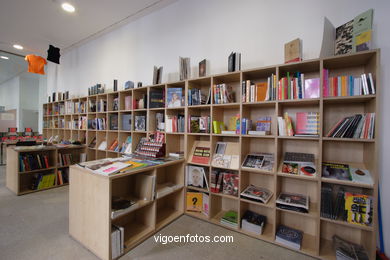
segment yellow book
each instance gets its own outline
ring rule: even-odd
[[[202,208],[203,206],[202,197],[203,197],[202,193],[194,192],[187,192],[186,199],[187,204],[186,202],[187,208],[186,206],[187,211],[202,212]]]
[[[230,131],[236,131],[237,122],[238,118],[239,117],[236,116],[232,117],[229,119],[228,128],[227,130]]]

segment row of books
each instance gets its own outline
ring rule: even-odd
[[[319,135],[320,117],[318,112],[297,112],[296,117],[295,124],[296,126],[294,131],[293,123],[291,118],[286,111],[283,116],[278,116],[278,124],[279,136],[285,136],[318,137]]]
[[[166,116],[165,129],[165,130],[167,133],[174,132],[179,132],[184,133],[185,129],[185,116],[180,114],[176,116],[168,115]]]
[[[43,174],[39,173],[41,174],[36,174],[33,176],[31,189],[34,190],[38,190],[46,188],[49,188],[55,185],[56,174],[55,173],[51,173]]]
[[[250,80],[242,81],[242,102],[254,102],[267,101],[276,100],[276,75],[272,74],[271,76],[267,78],[267,82],[265,82],[255,83]]]
[[[318,78],[305,79],[303,73],[297,72],[290,76],[290,72],[287,72],[287,76],[283,77],[279,80],[278,89],[278,100],[285,100],[302,99],[319,98],[320,94],[319,92],[320,86],[320,79]]]
[[[226,85],[228,84],[222,83],[224,84],[219,84],[213,85],[214,104],[221,104],[234,103],[235,101],[235,94],[233,91],[232,86]]]
[[[352,116],[343,118],[337,122],[327,134],[327,137],[347,138],[374,139],[375,123],[375,113],[367,113],[365,114],[359,114]]]
[[[345,221],[349,223],[364,226],[371,226],[374,218],[373,213],[373,206],[374,202],[372,196],[364,194],[354,193],[345,191],[341,186],[336,193],[336,197],[334,197],[333,187],[329,185],[321,187],[321,217],[327,218],[335,220]]]
[[[362,184],[373,185],[373,179],[371,174],[369,170],[356,167],[353,167],[348,164],[343,163],[323,162],[322,165],[322,177],[327,178],[345,181],[350,181],[354,183],[358,183]]]
[[[111,249],[112,259],[116,259],[117,258],[124,253],[124,234],[125,232],[124,227],[116,225],[111,225]]]
[[[21,172],[49,168],[49,166],[50,168],[48,155],[44,154],[27,154],[23,155],[19,155],[19,169]]]
[[[209,116],[195,116],[189,115],[188,120],[188,132],[191,133],[210,133],[211,127],[211,117]]]
[[[218,193],[222,193],[228,195],[237,196],[238,194],[238,189],[239,177],[237,173],[235,173],[228,171],[223,171],[218,169],[214,169],[211,173],[211,179],[210,188],[211,192]]]
[[[88,119],[88,129],[97,130],[106,130],[106,118],[96,118],[92,119]]]
[[[67,168],[63,168],[65,169],[59,169],[57,172],[57,185],[62,185],[68,183],[69,183],[69,169]]]
[[[373,81],[372,73],[363,74],[359,77],[355,77],[351,75],[347,76],[346,75],[342,76],[329,77],[329,70],[325,69],[323,71],[324,78],[323,76],[323,96],[326,97],[349,96],[368,95],[372,95],[376,93],[375,88],[374,79]]]
[[[209,94],[202,93],[201,89],[196,88],[192,88],[188,90],[188,104],[189,106],[196,105],[203,105],[208,104],[210,103],[210,99],[211,91],[209,88],[208,93]]]
[[[58,166],[63,166],[72,165],[73,163],[73,158],[72,154],[64,154],[58,153]]]
[[[77,113],[79,114],[86,113],[85,101],[72,102],[74,101],[65,101],[65,114],[73,114]]]

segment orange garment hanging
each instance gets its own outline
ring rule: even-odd
[[[28,72],[40,74],[45,75],[44,67],[47,63],[47,61],[43,58],[42,57],[31,54],[26,56],[25,59],[28,63]]]

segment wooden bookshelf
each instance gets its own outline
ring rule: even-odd
[[[25,147],[7,147],[6,187],[9,189],[17,195],[22,195],[68,185],[68,182],[60,184],[57,175],[59,171],[68,171],[70,165],[59,165],[59,154],[71,154],[73,159],[73,163],[78,163],[80,159],[80,154],[85,152],[85,145],[71,145],[67,147],[41,146],[35,148]],[[20,167],[20,162],[19,160],[20,156],[31,155],[35,156],[37,154],[41,156],[46,155],[48,159],[49,167],[39,169],[22,171]],[[38,189],[32,189],[34,175],[38,174],[55,174],[54,185]]]
[[[137,169],[129,172],[111,176],[104,176],[96,174],[89,170],[78,166],[71,166],[70,173],[69,212],[69,232],[72,237],[81,243],[101,259],[112,259],[111,244],[111,228],[112,224],[124,227],[124,243],[125,247],[123,255],[143,241],[176,219],[184,213],[184,177],[183,173],[184,169],[183,159],[182,159],[155,166],[151,166]],[[146,184],[138,183],[136,176],[140,174],[144,174],[155,177],[156,185],[169,182],[177,185],[177,188],[168,193],[158,198],[154,196],[152,200],[147,200],[138,199],[138,207],[131,206],[130,210],[113,218],[111,206],[113,196],[137,198],[137,194],[135,194],[136,186],[142,186]],[[150,184],[150,193],[155,194],[156,190]]]
[[[87,146],[94,136],[101,140],[116,137],[123,141],[126,136],[132,136],[133,152],[140,139],[154,132],[156,128],[155,117],[156,112],[162,112],[166,116],[184,112],[186,122],[190,115],[209,115],[212,120],[222,121],[227,124],[229,117],[239,114],[243,117],[254,119],[260,116],[268,115],[272,117],[271,136],[260,136],[237,134],[190,133],[187,124],[185,124],[185,133],[166,133],[167,152],[184,151],[186,164],[198,165],[189,161],[193,143],[199,141],[209,143],[212,154],[218,141],[235,142],[239,145],[238,155],[241,164],[249,152],[266,152],[273,153],[275,157],[274,168],[270,173],[240,167],[236,172],[240,177],[239,194],[245,187],[246,183],[252,181],[259,184],[264,180],[274,195],[268,205],[263,205],[210,193],[210,216],[206,218],[203,214],[185,213],[191,216],[220,225],[218,219],[223,212],[230,209],[237,211],[240,220],[244,209],[254,207],[255,210],[268,216],[268,227],[265,236],[255,237],[274,243],[276,229],[279,224],[284,224],[304,231],[304,238],[301,253],[324,259],[335,259],[334,253],[330,246],[332,236],[336,234],[346,239],[362,245],[367,249],[370,258],[374,258],[376,245],[377,219],[377,201],[379,174],[377,170],[378,141],[380,137],[377,126],[375,130],[375,139],[354,139],[325,137],[331,126],[343,117],[360,113],[374,112],[379,119],[379,97],[381,93],[381,85],[379,81],[379,72],[380,50],[372,50],[353,54],[336,56],[233,72],[169,83],[143,87],[98,95],[110,101],[110,95],[119,95],[119,110],[107,113],[119,113],[119,123],[121,114],[129,114],[133,117],[131,130],[123,131],[120,126],[118,131],[102,131],[71,129],[69,134],[66,129],[44,128],[44,137],[47,138],[54,134],[61,136],[85,137]],[[347,190],[356,190],[374,197],[374,219],[372,228],[357,228],[351,224],[323,220],[320,216],[321,200],[321,187],[326,184],[343,186]],[[255,82],[264,82],[272,74],[276,75],[277,81],[289,72],[293,73],[298,71],[304,73],[306,78],[320,78],[320,97],[314,99],[278,100],[259,102],[241,102],[241,82],[246,79]],[[352,75],[356,77],[363,73],[372,73],[375,83],[376,95],[332,97],[323,97],[322,87],[323,77],[323,69],[329,69],[329,77],[344,75]],[[314,138],[278,136],[276,117],[287,113],[306,112],[318,112],[320,116],[320,136]],[[176,108],[160,108],[124,109],[124,96],[138,97],[143,93],[147,94],[155,88],[167,89],[181,87],[186,105]],[[360,165],[369,170],[373,176],[374,185],[364,185],[321,178],[321,164],[326,161],[334,161]],[[280,167],[285,152],[297,152],[314,153],[317,167],[317,178],[311,178],[281,174]],[[223,83],[231,86],[236,98],[235,102],[226,104],[215,104],[212,93],[211,104],[188,106],[188,89],[197,88],[205,93],[216,84]],[[295,191],[308,194],[311,202],[310,214],[297,214],[293,212],[276,209],[275,201],[280,191]],[[54,113],[45,115],[44,120],[48,126],[55,125],[63,117],[65,121],[82,116],[93,118],[101,116],[86,109],[86,114],[59,115]],[[88,160],[122,155],[119,153],[88,148]],[[134,131],[134,115],[144,113],[147,118],[147,131]],[[54,107],[63,101],[44,104],[44,111],[54,111]],[[97,99],[95,95],[73,99],[86,101]],[[204,165],[210,172],[214,169],[211,164]],[[247,234],[239,228],[235,231]]]

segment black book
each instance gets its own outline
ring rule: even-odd
[[[233,72],[235,69],[235,53],[232,52],[229,56],[228,59],[228,72]]]
[[[362,118],[362,115],[358,114],[354,116],[356,117],[355,118],[352,123],[352,124],[346,132],[344,136],[346,138],[352,138],[356,130],[359,123]]]
[[[161,108],[165,107],[164,100],[164,90],[162,89],[158,89],[150,91],[150,97],[149,107],[152,108]]]
[[[276,232],[276,241],[278,242],[297,249],[300,249],[303,237],[303,232],[299,230],[288,227],[283,225],[279,225]]]
[[[339,127],[336,133],[335,133],[333,137],[341,137],[343,133],[344,133],[346,128],[350,125],[351,122],[353,117],[347,117],[347,119],[344,123],[344,124]]]
[[[266,224],[266,216],[261,215],[249,210],[247,210],[244,214],[242,218],[243,219],[244,219],[250,223],[254,224],[255,225],[261,226]]]

